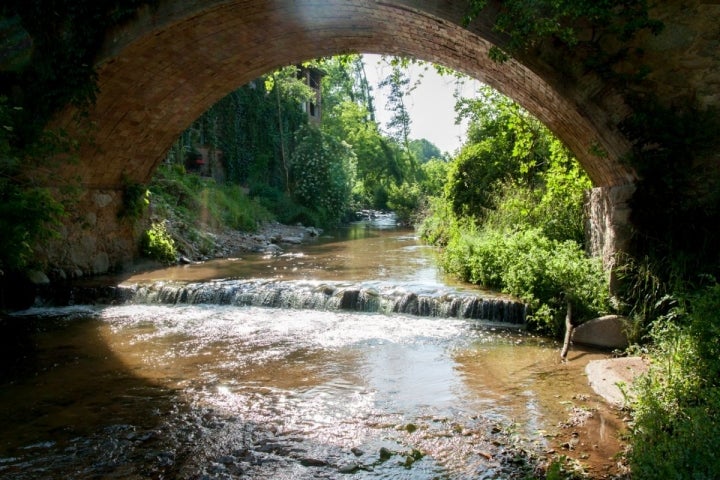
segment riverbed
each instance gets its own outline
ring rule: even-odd
[[[327,297],[352,288],[382,296],[388,291],[418,299],[495,295],[448,279],[436,268],[433,249],[420,244],[411,231],[360,223],[347,230],[274,255],[246,254],[232,259],[142,273],[122,278],[123,291],[137,292],[121,302],[33,308],[6,320],[0,395],[0,479],[89,478],[410,478],[415,479],[526,478],[544,463],[563,455],[582,463],[593,478],[606,478],[618,472],[615,456],[623,447],[618,437],[624,426],[620,415],[592,392],[583,371],[588,361],[608,357],[604,352],[573,347],[566,363],[560,362],[557,342],[525,333],[517,324],[456,316],[335,308],[279,308],[250,302],[182,301],[179,294],[170,302],[136,294],[151,285],[213,285],[252,281],[275,285],[314,284]]]

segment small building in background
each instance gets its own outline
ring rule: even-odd
[[[322,117],[322,96],[321,85],[322,79],[325,75],[325,72],[320,69],[313,67],[298,66],[298,78],[303,79],[306,85],[313,89],[315,93],[315,98],[312,100],[304,102],[302,107],[308,116],[309,122],[316,124],[320,124]]]
[[[186,171],[194,173],[204,176],[212,176],[215,180],[220,182],[224,181],[225,177],[223,165],[223,154],[222,150],[208,146],[197,147],[187,154],[185,165]]]

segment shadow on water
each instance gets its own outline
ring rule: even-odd
[[[405,469],[401,463],[420,461],[402,439],[409,433],[391,428],[398,420],[394,414],[372,413],[371,398],[358,372],[362,371],[361,351],[354,349],[291,348],[287,356],[271,357],[286,340],[242,346],[232,332],[220,340],[212,333],[198,345],[193,335],[166,333],[156,338],[151,334],[161,328],[130,313],[120,324],[98,318],[102,311],[87,308],[54,310],[52,315],[20,315],[1,321],[2,346],[17,345],[21,347],[4,349],[0,399],[0,479],[194,478],[334,478],[338,474],[363,472],[377,478],[393,478]],[[431,478],[430,472],[444,469],[428,461],[425,469],[419,467],[406,478]],[[362,450],[349,448],[367,437],[367,429],[376,430],[386,439],[366,441]],[[234,312],[215,331],[223,331],[237,324]],[[444,420],[432,428],[452,433],[451,426]],[[167,321],[185,326],[186,313]],[[244,358],[262,358],[248,371]],[[398,387],[389,379],[385,387],[393,392]],[[200,329],[214,314],[201,321]],[[385,369],[382,361],[374,368]]]
[[[187,394],[186,382],[180,378],[177,388],[172,385],[173,380],[156,375],[154,381],[136,364],[129,364],[108,346],[106,326],[96,316],[101,311],[84,308],[67,310],[61,309],[48,314],[3,317],[0,321],[0,346],[2,350],[0,377],[0,480],[130,478],[239,478],[250,465],[256,467],[264,461],[259,458],[270,453],[278,457],[287,456],[295,463],[304,459],[296,453],[303,451],[274,441],[273,425],[245,421],[211,406],[196,403]],[[274,383],[272,371],[280,367],[271,363],[267,372],[257,371],[254,379]],[[301,367],[295,369],[294,377],[312,385],[312,376]],[[312,365],[312,358],[294,358],[298,365]]]
[[[0,377],[0,478],[60,478],[65,474],[70,478],[89,478],[111,468],[119,460],[131,461],[133,446],[140,441],[152,442],[149,432],[157,430],[165,413],[180,406],[173,392],[138,377],[124,366],[99,335],[97,321],[85,316],[57,317],[16,316],[4,318],[0,323],[2,366]]]

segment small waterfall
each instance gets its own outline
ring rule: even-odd
[[[434,291],[430,292],[411,292],[404,288],[372,285],[354,285],[313,282],[265,280],[223,280],[219,281],[186,284],[159,282],[150,284],[124,285],[115,288],[113,303],[168,304],[205,304],[250,306],[295,309],[339,310],[390,314],[394,313],[428,317],[443,317],[475,319],[498,323],[524,325],[528,307],[521,302],[506,298],[494,297],[483,297],[463,292]]]

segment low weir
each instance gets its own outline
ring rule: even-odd
[[[525,304],[512,299],[492,296],[485,297],[472,293],[443,290],[433,290],[411,291],[405,287],[377,284],[356,284],[302,281],[255,280],[226,280],[192,283],[157,282],[148,284],[125,284],[115,287],[106,287],[102,289],[82,289],[69,292],[68,303],[84,303],[85,296],[108,303],[161,304],[194,304],[252,306],[292,309],[332,310],[392,314],[403,314],[428,317],[474,319],[497,323],[523,325],[528,312]]]

